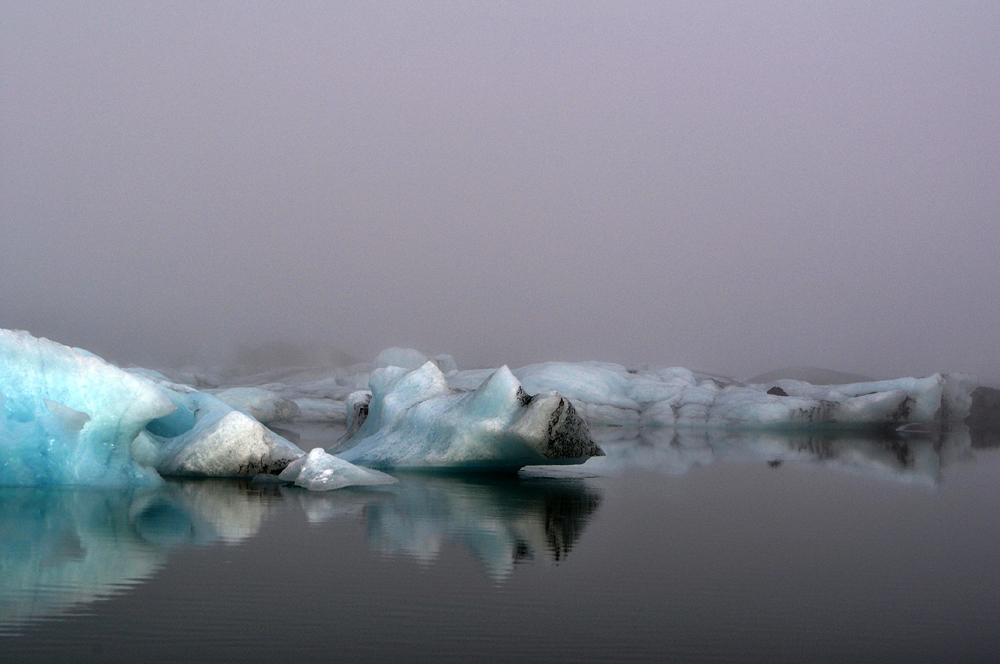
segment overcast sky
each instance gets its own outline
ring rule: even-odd
[[[0,322],[128,361],[276,339],[324,340],[367,360],[390,344],[451,353],[462,367],[589,359],[713,369],[743,377],[786,365],[815,365],[883,377],[960,369],[1000,381],[1000,8],[996,2],[815,1],[527,2],[3,2],[0,9]]]

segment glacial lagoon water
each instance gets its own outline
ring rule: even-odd
[[[576,468],[524,471],[514,476],[403,474],[395,485],[312,493],[302,489],[224,480],[170,481],[155,490],[0,489],[0,662],[335,662],[374,661],[407,662],[886,662],[995,661],[1000,642],[1000,454],[961,431],[947,435],[871,436],[662,432],[636,439],[603,441],[609,456]]]

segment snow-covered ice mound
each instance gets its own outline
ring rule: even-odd
[[[587,426],[567,399],[554,393],[529,396],[507,367],[501,367],[473,393],[459,393],[450,388],[444,375],[435,363],[429,362],[411,372],[397,366],[375,369],[370,377],[371,398],[364,421],[346,444],[351,446],[337,455],[355,464],[377,468],[517,469],[526,465],[580,463],[603,453],[590,437]]]

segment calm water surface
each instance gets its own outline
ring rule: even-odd
[[[1000,641],[1000,452],[974,447],[966,433],[924,439],[824,438],[723,434],[662,434],[606,444],[609,457],[579,468],[528,472],[512,477],[401,475],[399,485],[323,493],[230,481],[176,481],[154,491],[119,492],[0,489],[0,662],[73,661],[77,662],[500,661],[995,662]]]

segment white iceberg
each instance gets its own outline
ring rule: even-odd
[[[327,491],[350,486],[370,486],[396,483],[396,479],[382,472],[360,467],[329,454],[323,448],[315,448],[306,455],[288,465],[279,476],[280,480],[290,482],[312,491]]]
[[[224,389],[210,391],[214,396],[230,406],[245,412],[261,423],[266,424],[291,420],[301,415],[300,409],[297,403],[271,391],[257,387],[233,387]]]
[[[599,362],[567,363],[550,362],[523,367],[513,372],[528,391],[553,390],[570,399],[578,412],[592,426],[607,426],[647,428],[666,427],[792,428],[825,427],[895,427],[917,423],[960,421],[968,416],[976,383],[971,377],[958,374],[937,374],[924,378],[908,378],[836,385],[814,385],[796,380],[784,379],[762,384],[739,384],[729,380],[698,375],[684,368],[673,368],[630,372],[620,365]],[[461,372],[451,378],[451,385],[467,390],[482,379],[482,372]]]
[[[133,457],[140,462],[154,466],[161,474],[172,476],[248,477],[260,474],[278,474],[291,462],[303,455],[303,450],[268,429],[248,414],[233,408],[216,397],[187,386],[171,383],[154,372],[142,371],[163,390],[176,407],[168,416],[150,422],[131,445]]]

